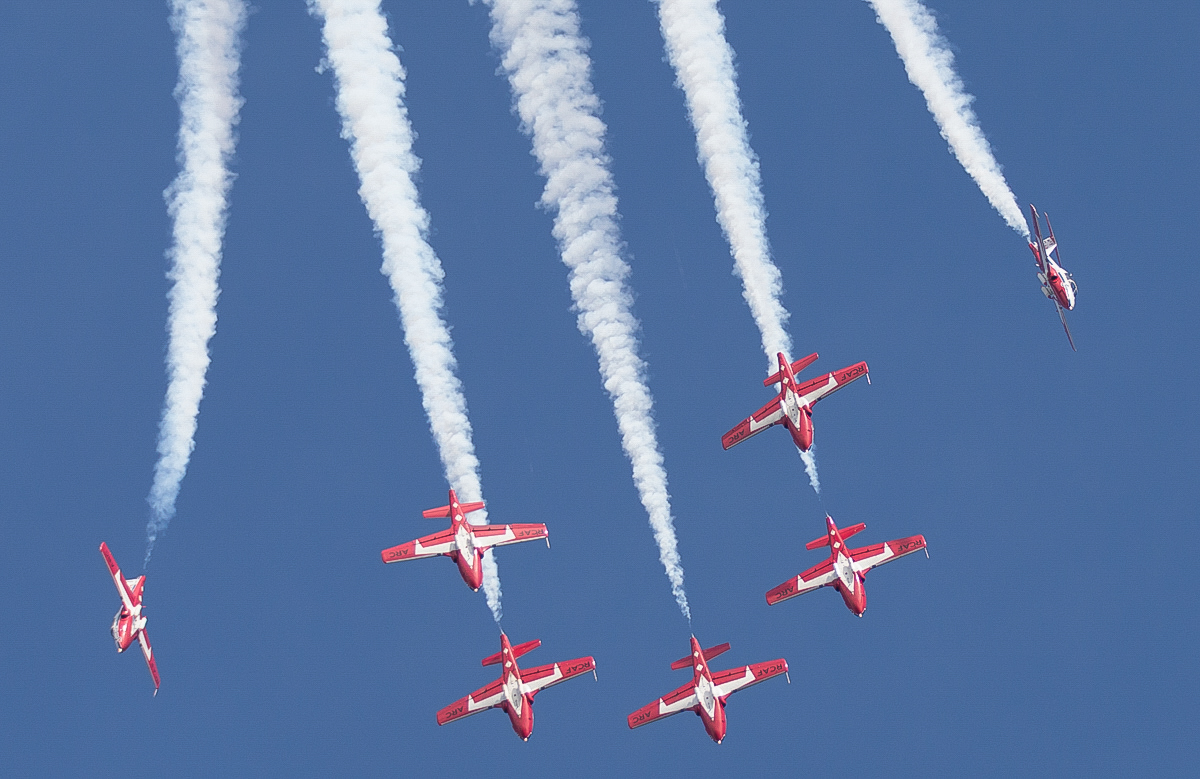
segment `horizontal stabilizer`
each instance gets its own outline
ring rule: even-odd
[[[531,641],[516,645],[512,647],[512,652],[514,657],[519,657],[537,648],[541,645],[541,641],[537,639]],[[483,659],[481,664],[485,666],[499,664],[502,659],[502,653],[498,652]]]
[[[864,522],[838,529],[840,533],[843,540],[844,540],[864,530],[866,526]],[[806,544],[806,549],[812,550],[829,545],[829,536],[825,535]]]
[[[710,660],[730,649],[730,643],[725,643],[702,650],[705,661]],[[693,659],[690,655],[673,662],[671,665],[672,670],[678,670],[691,667],[693,663]]]
[[[451,516],[450,510],[450,506],[448,505],[423,511],[421,515],[425,518],[447,518]],[[485,502],[460,503],[460,510],[465,514],[480,510],[485,506]]]
[[[814,353],[791,363],[791,368],[793,375],[798,373],[810,365],[818,359],[818,353]],[[776,372],[764,380],[764,386],[768,387],[779,382],[782,378],[780,372]]]

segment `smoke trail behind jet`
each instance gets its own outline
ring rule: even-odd
[[[735,273],[743,280],[743,294],[761,334],[762,345],[768,360],[768,373],[774,372],[777,353],[792,354],[791,341],[786,329],[789,314],[781,303],[782,285],[780,272],[771,259],[765,224],[765,213],[758,160],[750,146],[737,89],[732,50],[724,36],[724,20],[716,6],[716,0],[657,0],[659,18],[669,60],[675,71],[678,86],[684,91],[688,112],[696,137],[699,158],[714,197],[718,221],[729,243],[735,263]]]
[[[383,272],[391,284],[422,400],[447,478],[463,502],[482,500],[481,478],[461,383],[457,376],[451,336],[441,315],[443,267],[427,241],[430,217],[420,204],[414,177],[421,163],[412,150],[413,134],[404,103],[406,73],[387,34],[387,24],[377,0],[309,0],[310,10],[322,20],[328,65],[333,71],[336,87],[336,103],[360,183],[359,193],[383,245]],[[484,591],[495,621],[501,619],[501,590],[496,563],[489,549],[483,558]],[[485,510],[469,515],[475,524],[486,524]]]
[[[149,561],[155,542],[175,514],[175,504],[193,447],[198,413],[209,363],[208,342],[215,333],[219,267],[229,191],[233,177],[227,167],[235,147],[234,129],[242,101],[237,91],[241,33],[247,14],[242,0],[170,0],[171,24],[176,33],[180,70],[176,93],[182,115],[177,148],[181,171],[165,195],[173,222],[173,243],[168,255],[171,260],[166,364],[168,384],[159,430],[158,456],[148,500],[151,508],[145,562]]]
[[[500,50],[523,130],[532,137],[533,152],[547,181],[541,203],[555,214],[553,232],[568,272],[580,330],[590,338],[597,353],[604,386],[612,399],[624,450],[631,461],[634,481],[649,519],[662,562],[681,612],[690,620],[664,468],[652,417],[652,398],[645,380],[645,366],[638,353],[638,323],[631,311],[632,298],[626,282],[631,269],[621,256],[615,189],[604,144],[605,126],[599,117],[600,103],[591,85],[588,44],[580,35],[578,14],[573,0],[484,0],[491,8],[493,46]]]
[[[750,145],[738,93],[733,51],[725,38],[723,18],[713,0],[656,0],[661,28],[669,60],[676,73],[677,85],[682,89],[697,142],[698,156],[714,196],[718,220],[728,241],[735,261],[735,272],[743,281],[743,292],[761,336],[762,345],[768,360],[768,373],[775,372],[777,353],[792,354],[792,343],[786,328],[789,314],[780,300],[783,291],[780,271],[771,259],[765,224],[766,218],[758,160]],[[810,452],[800,452],[811,485],[819,495],[820,487],[815,458]]]
[[[878,20],[890,33],[911,82],[923,92],[929,109],[955,156],[1010,227],[1028,239],[1029,229],[1014,196],[1004,178],[970,105],[974,98],[965,92],[965,87],[953,67],[953,56],[946,41],[939,32],[935,18],[919,0],[866,0],[876,12]]]
[[[809,478],[810,484],[816,493],[820,495],[820,483],[816,465],[815,450],[815,446],[808,451],[800,451],[800,455],[805,467],[806,473]]]

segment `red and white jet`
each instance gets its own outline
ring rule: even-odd
[[[766,593],[767,604],[772,605],[824,586],[832,586],[840,592],[846,605],[855,614],[861,618],[866,609],[865,574],[873,568],[896,559],[926,549],[926,540],[922,534],[855,549],[848,549],[844,540],[866,528],[863,522],[839,530],[832,518],[827,515],[827,534],[806,544],[806,548],[811,550],[826,546],[830,547],[830,557],[823,562],[790,579]]]
[[[145,629],[147,618],[142,615],[145,574],[129,581],[124,578],[105,542],[101,542],[99,549],[104,557],[120,596],[122,604],[111,625],[111,633],[119,653],[129,648],[136,639],[139,643],[155,685],[155,696],[160,685],[160,678]]]
[[[388,563],[444,555],[455,561],[463,579],[474,592],[482,585],[482,555],[490,547],[517,543],[543,538],[549,544],[547,527],[543,524],[474,525],[468,522],[465,515],[483,508],[484,502],[460,503],[453,489],[450,489],[448,505],[423,511],[424,518],[451,518],[451,525],[449,529],[383,550],[381,554],[384,563]]]
[[[533,701],[538,692],[568,679],[590,672],[595,676],[595,662],[592,656],[521,670],[517,664],[517,658],[540,646],[540,639],[512,646],[505,634],[501,631],[501,651],[482,660],[482,666],[502,664],[501,675],[499,679],[444,708],[438,712],[437,719],[439,726],[493,708],[500,708],[508,714],[514,730],[521,739],[527,741],[533,729]]]
[[[784,424],[790,433],[797,448],[802,452],[810,450],[813,440],[812,407],[816,402],[857,379],[866,376],[870,384],[868,365],[862,362],[799,384],[795,375],[818,359],[817,352],[790,364],[782,352],[778,353],[779,371],[764,380],[764,387],[779,384],[779,395],[723,436],[722,445],[725,450],[773,425]]]
[[[1031,203],[1030,208],[1037,243],[1030,242],[1029,246],[1033,253],[1038,267],[1038,278],[1041,283],[1043,292],[1055,305],[1072,349],[1076,350],[1065,316],[1064,310],[1072,310],[1075,306],[1077,286],[1070,273],[1060,266],[1056,260],[1062,258],[1047,214],[1043,213],[1049,234],[1045,239],[1041,236],[1038,212]]]
[[[788,663],[782,658],[766,662],[734,668],[714,673],[709,668],[708,661],[728,650],[731,646],[726,643],[702,650],[698,641],[691,636],[691,654],[670,664],[673,671],[691,667],[693,671],[693,680],[659,699],[639,709],[628,716],[628,724],[631,729],[690,709],[700,717],[708,734],[719,745],[726,735],[727,723],[725,708],[727,700],[732,693],[775,676],[788,674]]]

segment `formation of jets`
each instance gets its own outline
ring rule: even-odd
[[[693,634],[690,654],[670,664],[673,670],[692,669],[691,681],[629,714],[627,720],[631,729],[689,710],[699,716],[709,737],[719,745],[727,733],[726,706],[730,694],[781,674],[788,678],[788,664],[783,658],[712,672],[708,662],[731,648],[727,642],[704,650]],[[540,639],[512,645],[502,630],[500,651],[483,659],[482,666],[501,665],[499,678],[437,712],[439,726],[497,707],[506,713],[518,737],[528,741],[533,729],[533,700],[542,689],[597,670],[593,656],[521,669],[517,659],[541,645]],[[841,528],[826,514],[826,533],[804,545],[809,551],[828,547],[829,557],[765,593],[770,606],[828,585],[838,591],[848,609],[861,618],[866,610],[865,575],[877,566],[922,550],[929,554],[923,534],[851,549],[845,541],[865,529],[864,522]],[[475,592],[482,586],[483,555],[493,547],[543,539],[550,545],[546,524],[473,524],[466,515],[484,509],[484,502],[461,502],[453,489],[448,490],[448,504],[422,512],[425,518],[449,518],[447,529],[381,551],[384,564],[444,555],[454,561],[464,582]],[[812,408],[818,401],[862,377],[870,379],[866,361],[800,383],[795,376],[818,359],[816,352],[793,362],[779,352],[778,371],[763,380],[766,387],[778,386],[775,398],[721,437],[724,450],[773,426],[784,425],[797,448],[803,453],[813,446]],[[161,680],[145,628],[147,620],[143,612],[144,575],[131,580],[124,578],[105,542],[99,546],[122,602],[110,629],[119,653],[138,641],[158,693]],[[1075,307],[1076,284],[1059,263],[1058,246],[1048,217],[1044,215],[1048,236],[1042,237],[1037,209],[1030,205],[1036,243],[1030,242],[1044,294],[1054,302],[1071,345],[1075,349],[1064,313]]]

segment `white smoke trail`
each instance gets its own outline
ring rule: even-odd
[[[955,156],[1010,227],[1028,239],[1029,229],[1014,196],[1006,182],[970,105],[974,98],[965,92],[965,87],[953,67],[953,56],[946,41],[939,32],[935,18],[919,0],[866,0],[877,14],[877,19],[890,33],[911,82],[923,92],[929,109]]]
[[[777,353],[792,354],[792,343],[786,329],[789,314],[781,303],[782,285],[780,271],[772,261],[765,226],[766,217],[757,157],[751,149],[738,95],[732,50],[724,35],[724,20],[716,6],[716,0],[656,0],[661,28],[668,56],[676,74],[677,84],[684,92],[689,116],[695,132],[699,158],[714,197],[718,221],[728,241],[735,261],[735,274],[742,279],[745,297],[760,332],[763,348],[768,360],[768,373],[775,372]]]
[[[665,473],[652,418],[652,398],[645,381],[645,366],[638,354],[638,322],[630,311],[632,299],[625,281],[631,270],[621,256],[615,189],[604,144],[605,126],[599,117],[600,103],[591,84],[587,41],[581,38],[575,0],[485,0],[491,11],[493,44],[500,50],[524,132],[531,136],[534,154],[547,181],[541,203],[555,214],[553,231],[564,263],[570,268],[569,281],[581,331],[593,341],[604,385],[612,400],[624,450],[631,461],[634,481],[649,519],[662,562],[681,612],[690,620]]]
[[[781,273],[771,258],[765,223],[766,218],[758,160],[750,145],[738,93],[733,52],[724,35],[724,20],[714,0],[657,0],[660,25],[670,63],[676,72],[677,85],[682,89],[697,142],[698,155],[714,197],[718,221],[728,241],[735,261],[735,272],[743,281],[743,295],[758,327],[770,374],[777,370],[777,353],[792,354],[792,343],[786,327],[789,316],[780,299],[782,295]],[[820,484],[814,455],[800,451],[812,488],[820,494]]]
[[[414,138],[404,102],[406,73],[395,52],[378,0],[309,0],[310,10],[322,20],[327,63],[334,75],[343,137],[350,142],[352,160],[361,182],[359,193],[381,239],[384,259],[382,270],[390,282],[430,426],[448,482],[465,503],[482,500],[479,463],[474,451],[471,428],[448,329],[441,316],[443,267],[426,239],[430,218],[421,205],[413,177],[421,165],[412,148]],[[483,563],[485,596],[497,624],[501,617],[501,590],[496,563],[489,549]],[[472,523],[486,524],[486,511],[470,514]]]
[[[820,483],[817,471],[814,445],[807,451],[798,450],[805,467],[806,473],[809,478],[810,484],[816,493],[820,495]]]
[[[233,177],[227,167],[235,147],[234,127],[242,101],[237,91],[241,33],[247,14],[242,0],[170,0],[171,24],[176,33],[180,72],[175,94],[180,104],[181,122],[178,141],[180,173],[165,194],[173,224],[173,244],[167,256],[171,257],[167,356],[168,386],[159,428],[158,459],[149,496],[151,515],[147,528],[147,564],[156,540],[175,514],[175,504],[194,444],[197,417],[209,363],[208,342],[215,333],[219,267],[228,196]]]

